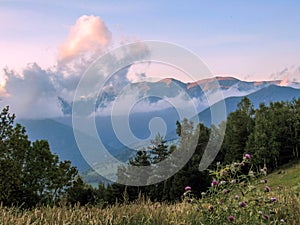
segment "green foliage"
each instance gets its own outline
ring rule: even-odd
[[[266,174],[266,169],[256,174],[249,165],[251,160],[249,154],[246,154],[242,162],[237,162],[223,166],[218,163],[216,169],[210,171],[212,178],[211,187],[207,191],[202,193],[202,199],[187,199],[199,207],[200,215],[200,221],[204,224],[223,224],[227,223],[238,224],[297,224],[300,218],[296,216],[300,210],[300,204],[299,200],[295,201],[296,193],[286,192],[282,185],[279,190],[273,190],[273,186],[270,187]]]
[[[260,177],[268,180],[267,183],[271,188],[269,193],[264,191],[266,184],[260,184],[254,185],[257,181],[252,177],[246,176],[240,177],[244,179],[249,178],[251,182],[241,188],[237,181],[235,185],[231,184],[218,186],[205,193],[201,199],[195,199],[189,201],[188,195],[195,192],[192,186],[192,192],[186,194],[183,201],[172,204],[153,202],[149,200],[138,199],[136,202],[128,203],[117,203],[108,207],[96,206],[79,206],[81,205],[68,206],[64,205],[51,207],[45,206],[33,209],[21,210],[15,206],[11,208],[0,206],[0,220],[2,225],[21,224],[85,224],[89,225],[112,224],[125,224],[148,225],[157,224],[161,225],[178,224],[191,224],[195,225],[210,224],[283,224],[296,225],[300,224],[300,201],[296,191],[291,191],[285,184],[290,185],[285,181],[285,177],[277,172],[266,177]],[[209,179],[217,179],[221,180],[224,178],[223,171],[226,167],[228,172],[225,179],[229,181],[233,171],[234,165],[230,165],[224,166],[218,165],[218,170],[211,171],[213,176]],[[273,181],[277,182],[280,178],[283,182],[279,190]],[[287,174],[292,174],[295,168],[284,168]],[[232,190],[224,196],[222,192],[223,188]],[[251,190],[243,196],[239,190]],[[228,217],[232,214],[234,221],[230,222]],[[239,202],[246,202],[246,205],[242,204],[239,207]],[[240,196],[237,200],[236,193]],[[272,200],[275,196],[277,201]],[[222,204],[218,204],[222,200]]]
[[[253,119],[254,111],[253,106],[250,101],[246,96],[238,105],[238,109],[234,112],[230,113],[227,119],[226,130],[226,134],[224,138],[223,147],[222,151],[224,152],[224,158],[225,162],[231,162],[243,156],[247,140],[253,129],[253,125],[254,123]]]
[[[72,184],[72,182],[77,173],[76,168],[71,166],[69,161],[60,162],[58,156],[51,153],[48,142],[43,140],[31,143],[26,134],[25,128],[18,124],[14,125],[15,115],[9,114],[9,108],[5,107],[1,112],[0,133],[0,201],[4,205],[21,205],[28,207],[38,204],[51,203],[57,202],[59,199]]]

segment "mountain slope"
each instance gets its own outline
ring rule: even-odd
[[[264,103],[268,106],[270,102],[285,101],[290,101],[294,99],[295,98],[299,98],[300,96],[300,89],[296,89],[289,87],[278,86],[274,85],[270,85],[256,92],[246,95],[251,101],[255,109],[258,108],[260,103]],[[239,96],[241,97],[230,97],[225,99],[226,111],[227,115],[231,112],[235,111],[237,108],[237,104],[241,101],[244,96]],[[199,120],[207,126],[211,126],[211,113],[209,108],[208,108],[198,114]],[[219,101],[216,105],[221,104]]]

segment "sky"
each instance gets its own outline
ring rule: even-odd
[[[2,0],[0,4],[0,66],[12,69],[21,69],[29,63],[36,63],[44,68],[53,66],[57,63],[59,48],[69,35],[70,27],[83,15],[91,15],[98,16],[106,25],[111,32],[115,44],[119,44],[123,40],[161,40],[178,44],[194,52],[207,64],[214,74],[232,75],[240,78],[253,79],[264,79],[273,74],[294,66],[298,66],[300,53],[300,29],[297,29],[300,19],[299,9],[300,5],[299,1],[211,1],[87,1],[48,1],[26,0],[22,1]]]
[[[298,28],[300,19],[300,1],[295,0],[235,1],[231,0],[225,1],[145,1],[137,0],[119,1],[111,0],[69,1],[53,0],[49,1],[29,0],[0,0],[0,98],[16,96],[18,92],[23,93],[28,92],[40,95],[41,90],[46,90],[50,93],[60,90],[60,94],[64,95],[69,100],[72,96],[72,86],[91,62],[93,57],[120,45],[139,40],[156,40],[174,43],[188,49],[198,55],[203,62],[207,65],[214,75],[225,76],[232,76],[245,80],[267,80],[280,79],[299,80],[300,74],[300,29]],[[151,68],[143,66],[135,71],[151,73]],[[176,72],[161,69],[159,76],[168,75]],[[184,81],[190,81],[178,74],[178,78]],[[30,88],[36,85],[43,87]],[[52,86],[55,79],[57,84]],[[159,69],[155,68],[156,74]],[[78,74],[73,76],[69,74]]]

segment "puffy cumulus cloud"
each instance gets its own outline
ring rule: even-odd
[[[74,26],[71,27],[69,36],[63,44],[59,48],[59,57],[55,66],[44,69],[35,63],[29,64],[24,68],[17,71],[15,70],[4,69],[0,77],[0,108],[9,105],[12,112],[16,113],[19,118],[50,118],[62,116],[66,112],[70,113],[70,111],[77,86],[81,78],[83,73],[94,59],[99,56],[99,54],[107,49],[112,39],[112,34],[100,18],[92,15],[88,16],[84,15],[77,20]],[[117,90],[117,91],[130,83],[126,75],[130,66],[128,66],[120,71],[109,79],[107,85]],[[137,49],[127,49],[133,54],[147,55],[147,52],[143,45],[139,45]],[[122,59],[116,58],[116,64]]]
[[[6,78],[6,83],[5,88],[6,96],[4,96],[1,102],[1,107],[4,107],[6,105],[10,105],[11,111],[17,113],[17,116],[21,118],[40,118],[55,117],[63,115],[62,114],[57,97],[57,90],[54,83],[55,81],[56,74],[50,71],[44,70],[36,64],[31,64],[26,67],[21,75],[13,71],[6,69],[4,71]]]
[[[112,37],[111,33],[103,21],[99,17],[92,15],[88,16],[84,15],[77,19],[76,24],[71,27],[69,36],[65,42],[60,46],[59,51],[59,61],[65,63],[71,61],[75,58],[84,54],[89,53],[93,53],[97,52],[102,51],[111,43]]]

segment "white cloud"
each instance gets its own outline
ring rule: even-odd
[[[111,33],[104,23],[99,17],[91,15],[89,16],[83,15],[76,21],[75,25],[71,27],[69,36],[65,42],[60,46],[59,51],[59,61],[64,62],[68,62],[79,56],[92,52],[97,52],[101,51],[107,47],[111,43],[112,37]]]
[[[23,73],[20,75],[14,71],[4,70],[6,78],[5,90],[6,94],[0,103],[2,107],[9,105],[11,109],[11,111],[16,113],[18,117],[25,118],[40,118],[55,117],[62,116],[62,114],[59,103],[57,97],[57,90],[54,85],[55,81],[56,74],[50,71],[44,70],[36,64],[32,64],[23,70]]]

